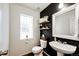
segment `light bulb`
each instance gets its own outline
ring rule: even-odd
[[[63,8],[63,3],[60,3],[59,6],[59,8]]]

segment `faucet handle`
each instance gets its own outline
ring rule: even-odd
[[[63,44],[67,44],[67,42],[63,42]]]
[[[58,42],[62,43],[59,39]]]
[[[60,42],[60,40],[57,41]]]

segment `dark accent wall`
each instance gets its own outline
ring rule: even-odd
[[[41,10],[40,17],[41,18],[45,16],[49,16],[59,11],[60,10],[62,10],[58,8],[59,4],[60,3],[51,3],[49,6],[42,11]],[[75,3],[64,3],[64,6],[67,7],[73,5]]]
[[[58,8],[59,3],[52,3],[40,13],[40,18],[44,17],[45,16],[49,16],[48,21],[49,19],[50,23],[49,25],[51,29],[48,31],[40,31],[40,34],[44,34],[49,38],[47,39],[48,43],[49,43],[49,42],[54,40],[54,38],[52,36],[52,15],[57,12],[61,10],[61,9]],[[62,42],[67,42],[69,44],[77,46],[77,49],[75,53],[73,54],[69,54],[72,55],[76,55],[74,56],[79,55],[79,41],[69,40],[70,39],[57,38],[57,40],[60,40]],[[55,50],[52,49],[49,45],[49,44],[47,44],[47,48],[45,50],[49,55],[53,56],[57,55]],[[64,6],[67,7],[71,6],[72,5],[76,3],[64,3]],[[65,55],[67,55],[66,53]],[[68,54],[68,56],[69,56],[69,55]]]
[[[59,4],[60,3],[52,3],[40,13],[40,18],[41,18],[45,16],[49,16],[48,19],[50,22],[48,25],[50,29],[51,30],[45,31],[47,30],[40,31],[40,36],[43,34],[45,34],[46,38],[47,36],[49,40],[50,39],[49,41],[51,41],[52,35],[52,15],[57,12],[61,10],[61,9],[58,8]],[[75,3],[64,3],[64,6],[67,7],[74,4]]]

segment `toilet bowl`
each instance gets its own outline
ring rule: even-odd
[[[43,48],[39,46],[36,46],[32,48],[32,51],[35,56],[42,56],[42,50]]]
[[[32,48],[32,53],[33,51],[34,56],[42,56],[43,54],[42,55],[43,49],[44,48],[46,48],[47,42],[48,41],[40,40],[40,45],[42,46],[36,46]]]

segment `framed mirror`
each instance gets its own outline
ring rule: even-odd
[[[53,19],[52,24],[52,32],[53,32],[52,36],[55,37],[66,38],[66,39],[79,40],[77,39],[78,33],[78,15],[79,11],[78,13],[79,7],[78,8],[79,5],[77,4],[75,4],[67,8],[65,8],[56,13],[52,15],[52,21]]]

